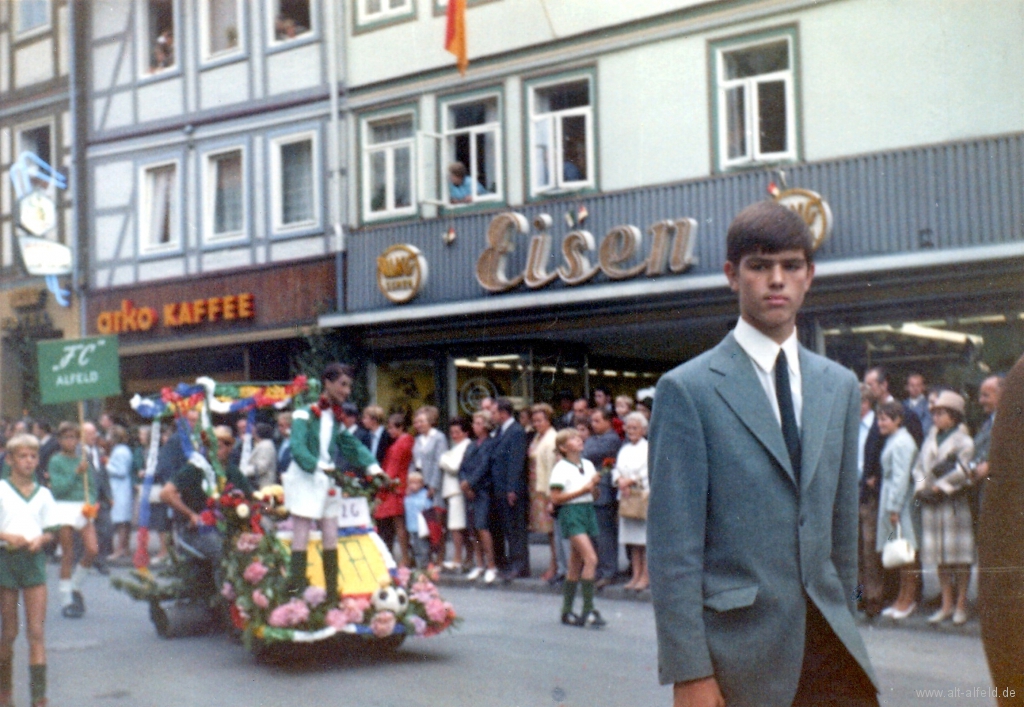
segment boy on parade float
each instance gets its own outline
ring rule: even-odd
[[[350,463],[365,470],[368,475],[383,475],[383,471],[370,451],[349,432],[341,421],[343,404],[350,396],[354,372],[350,366],[332,362],[324,370],[321,376],[323,394],[315,404],[293,411],[292,420],[291,447],[293,461],[281,479],[293,523],[290,568],[290,583],[293,591],[301,594],[306,584],[308,537],[313,524],[318,524],[322,534],[322,554],[327,596],[337,599],[338,559],[337,552],[338,520],[341,510],[342,494],[332,478],[336,453],[340,453]]]
[[[18,615],[19,599],[24,602],[28,637],[31,704],[35,707],[46,707],[46,662],[44,632],[47,597],[45,557],[42,547],[53,539],[52,531],[57,528],[56,505],[50,490],[36,483],[35,474],[38,463],[39,442],[33,435],[19,434],[8,441],[6,448],[11,475],[0,482],[0,555],[0,656],[0,707],[12,706],[12,679],[13,645],[18,633]]]

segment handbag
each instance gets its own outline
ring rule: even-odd
[[[897,522],[896,531],[896,537],[890,539],[884,544],[882,554],[882,564],[885,569],[891,569],[905,566],[913,563],[916,557],[916,552],[912,545],[902,535],[901,525]]]
[[[649,496],[649,491],[645,490],[641,491],[637,491],[633,490],[626,496],[619,500],[619,516],[623,518],[635,520],[646,520],[647,516]]]

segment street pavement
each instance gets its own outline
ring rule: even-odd
[[[106,577],[92,576],[85,588],[87,615],[81,620],[63,619],[56,604],[56,567],[49,566],[51,598],[47,628],[51,704],[55,707],[167,707],[185,705],[217,707],[281,707],[295,705],[354,705],[372,707],[498,707],[640,705],[671,705],[671,689],[657,685],[653,613],[649,602],[598,596],[597,605],[610,624],[601,630],[566,627],[557,622],[561,602],[556,594],[542,591],[511,591],[507,587],[444,586],[442,591],[464,619],[457,631],[429,639],[410,638],[396,653],[380,656],[363,652],[329,656],[307,651],[289,661],[261,664],[223,634],[173,639],[159,639],[149,621],[147,606],[111,588]],[[923,699],[933,704],[995,705],[994,698],[977,696],[991,687],[979,638],[945,631],[907,629],[878,622],[860,627],[881,682],[883,707],[919,705]],[[26,644],[22,633],[16,645],[15,680],[17,705],[27,703]]]

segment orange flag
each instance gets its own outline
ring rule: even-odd
[[[448,0],[445,49],[456,57],[456,63],[461,75],[465,75],[469,63],[466,42],[465,18],[466,0]]]

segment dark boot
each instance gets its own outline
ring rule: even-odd
[[[325,587],[327,600],[331,606],[337,605],[339,601],[338,588],[338,552],[337,548],[323,550],[322,556],[325,579]]]
[[[307,551],[303,550],[292,550],[290,564],[290,571],[288,584],[289,592],[296,595],[300,595],[305,589],[307,585]]]

